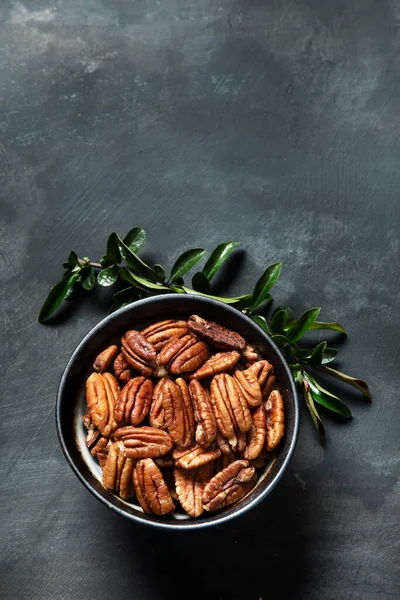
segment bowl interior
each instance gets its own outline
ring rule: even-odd
[[[139,301],[121,309],[106,318],[93,328],[78,346],[68,363],[61,380],[56,403],[56,422],[59,439],[64,453],[72,469],[89,491],[110,508],[129,518],[162,528],[183,529],[193,529],[220,523],[239,515],[259,502],[270,492],[281,476],[293,452],[297,437],[298,423],[298,403],[295,385],[289,369],[279,350],[258,326],[236,309],[211,299],[187,295],[163,295]],[[266,466],[253,490],[237,504],[217,513],[206,513],[198,519],[194,520],[179,512],[160,518],[144,514],[138,505],[123,500],[104,488],[101,483],[101,469],[86,447],[82,416],[87,411],[85,399],[85,382],[92,370],[92,363],[97,354],[108,345],[120,342],[121,335],[128,329],[142,329],[153,322],[170,318],[188,318],[193,313],[219,323],[238,332],[250,343],[256,346],[262,356],[274,365],[284,401],[286,426],[282,449],[275,459]]]

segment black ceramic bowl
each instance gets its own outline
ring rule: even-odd
[[[163,529],[197,529],[219,524],[238,516],[252,508],[268,495],[280,479],[293,453],[298,433],[299,410],[295,384],[289,369],[279,349],[259,327],[239,311],[215,300],[192,295],[164,295],[141,300],[119,310],[104,319],[88,333],[72,355],[66,367],[59,386],[56,405],[56,424],[59,440],[66,459],[76,475],[92,494],[111,509],[132,520]],[[144,514],[139,506],[121,499],[101,485],[101,469],[85,446],[85,432],[82,425],[82,417],[85,412],[85,382],[92,369],[92,363],[97,354],[108,345],[119,342],[122,334],[128,329],[141,329],[154,322],[170,318],[187,318],[192,314],[198,314],[206,319],[213,320],[240,333],[248,342],[256,346],[264,358],[273,364],[280,384],[285,406],[286,431],[280,453],[265,469],[254,488],[238,503],[220,512],[206,513],[197,520],[178,513],[161,518]]]

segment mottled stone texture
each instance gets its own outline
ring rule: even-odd
[[[398,333],[400,177],[399,0],[316,1],[172,0],[2,0],[0,9],[0,153],[2,345],[2,391],[0,404],[1,558],[0,596],[5,599],[135,598],[145,600],[189,598],[186,585],[177,590],[171,574],[179,554],[179,573],[193,586],[190,598],[264,600],[279,588],[279,598],[354,600],[391,599],[399,596],[395,565],[398,483]],[[354,422],[343,426],[327,417],[328,443],[321,449],[305,412],[296,454],[283,480],[268,499],[248,515],[215,531],[169,534],[126,523],[92,498],[70,471],[58,447],[53,414],[57,384],[69,355],[86,332],[105,314],[109,303],[104,294],[86,298],[76,311],[47,328],[36,323],[38,310],[71,247],[95,260],[102,255],[108,231],[124,232],[132,225],[144,226],[150,239],[146,257],[171,265],[178,253],[192,246],[211,248],[223,239],[240,239],[246,249],[216,282],[216,292],[247,292],[266,263],[281,259],[285,265],[274,295],[278,303],[291,303],[297,311],[321,304],[323,319],[339,319],[351,335],[342,352],[346,370],[369,380],[375,401],[370,407],[354,392],[338,388],[354,410]],[[212,552],[212,568],[203,569],[206,549]]]

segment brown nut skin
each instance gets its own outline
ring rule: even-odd
[[[172,455],[175,461],[175,465],[177,468],[188,469],[194,469],[218,459],[221,455],[220,450],[211,448],[206,449],[196,444],[188,448],[184,449],[176,448],[173,450]]]
[[[200,341],[192,335],[186,335],[181,338],[172,340],[165,345],[158,356],[158,361],[161,366],[168,367],[171,374],[176,375],[183,373],[194,371],[207,360],[209,353],[209,348],[204,342]]]
[[[193,409],[191,400],[186,382],[183,379],[179,378],[174,382],[168,379],[162,389],[161,394],[161,398],[165,421],[169,433],[175,444],[183,448],[189,447],[194,442],[195,425]]]
[[[114,434],[114,438],[118,440],[122,439],[124,443],[126,456],[130,458],[136,459],[160,457],[168,453],[172,448],[174,444],[170,435],[166,432],[162,430],[147,426],[135,427],[131,426],[127,426],[118,429]]]
[[[113,375],[109,373],[99,374],[101,373],[92,373],[86,383],[86,396],[90,417],[93,424],[100,432],[103,436],[108,437],[114,432],[117,427],[115,416],[115,405],[117,401],[119,393],[119,387],[117,382]]]
[[[174,468],[174,478],[177,497],[183,509],[192,517],[199,517],[204,511],[202,500],[204,485],[208,482],[212,475],[211,462],[197,469],[189,470]]]
[[[101,434],[100,432],[93,424],[89,413],[87,413],[82,417],[82,422],[87,431],[86,440],[85,439],[86,445],[89,448],[94,444]]]
[[[237,370],[233,374],[235,378],[239,385],[240,390],[246,401],[248,405],[252,408],[260,405],[262,401],[262,394],[261,389],[256,376],[253,372],[247,369],[243,371]]]
[[[189,385],[189,391],[193,404],[195,420],[197,424],[195,436],[196,442],[202,446],[207,447],[215,440],[217,433],[217,425],[210,398],[208,393],[197,380],[192,380]]]
[[[138,371],[145,377],[152,377],[155,373],[156,365],[155,360],[157,355],[154,346],[139,332],[135,330],[128,330],[122,338],[121,343],[122,349],[122,353],[129,366]]]
[[[137,462],[133,472],[133,478],[136,494],[143,511],[147,514],[154,514],[160,516],[167,514],[174,511],[174,505],[166,484],[159,469],[152,459],[148,458]]]
[[[116,357],[113,364],[113,368],[116,378],[124,385],[129,381],[131,377],[131,373],[130,368],[124,357],[121,351]]]
[[[211,383],[211,400],[219,431],[229,442],[231,448],[236,448],[237,444],[237,437],[235,433],[236,428],[243,432],[248,431],[251,427],[252,420],[249,408],[242,394],[240,393],[237,381],[231,376],[225,373],[215,375]]]
[[[266,400],[265,394],[264,390],[268,380],[274,374],[274,370],[273,365],[266,360],[262,359],[262,360],[256,362],[250,366],[247,370],[247,372],[251,372],[255,374],[258,380],[263,396],[263,400]]]
[[[139,376],[132,379],[124,386],[120,393],[115,410],[115,418],[118,424],[125,422],[130,422],[134,427],[143,422],[149,412],[153,391],[153,384],[151,380],[142,376]]]
[[[152,343],[158,353],[165,345],[168,342],[172,339],[180,338],[188,333],[188,329],[186,321],[171,319],[155,323],[144,329],[141,333],[145,336],[148,341]]]
[[[112,444],[108,452],[108,455],[102,470],[102,479],[104,487],[110,490],[115,490],[118,495],[124,499],[128,499],[134,495],[133,476],[134,460],[125,456],[124,445],[121,441]]]
[[[96,457],[102,469],[104,466],[107,459],[109,448],[111,444],[109,438],[101,436],[92,447],[90,451],[92,456]]]
[[[255,485],[256,479],[255,471],[254,467],[250,467],[248,461],[244,460],[237,460],[218,473],[205,485],[202,498],[203,506],[206,511],[212,511],[224,508],[235,503],[243,497]]]
[[[265,443],[267,423],[267,415],[263,404],[262,404],[256,408],[252,415],[252,419],[253,421],[251,429],[247,433],[247,444],[243,454],[243,458],[249,460],[249,461],[258,458],[262,451]]]
[[[217,353],[206,360],[206,362],[190,376],[190,379],[194,379],[201,380],[215,375],[219,373],[230,371],[240,359],[240,353],[234,350],[229,352],[223,352]]]
[[[108,371],[111,367],[115,358],[118,353],[118,347],[115,345],[110,345],[97,356],[93,364],[93,369],[97,372],[103,373],[104,371]]]
[[[277,390],[273,390],[270,394],[265,406],[267,415],[267,432],[265,444],[265,450],[269,452],[275,449],[279,444],[284,434],[285,430],[284,405],[281,393]]]
[[[243,350],[246,345],[246,340],[236,332],[230,330],[214,322],[206,320],[196,315],[192,315],[188,321],[188,326],[190,330],[205,340],[211,345],[216,348],[224,350]]]

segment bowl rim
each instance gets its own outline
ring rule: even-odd
[[[113,511],[132,521],[165,530],[188,530],[201,529],[225,523],[243,514],[261,502],[274,488],[282,477],[293,455],[298,438],[299,424],[299,400],[295,382],[288,364],[279,348],[266,332],[259,328],[261,334],[274,351],[286,372],[293,397],[293,433],[286,449],[286,455],[280,467],[271,480],[260,493],[256,494],[253,499],[241,507],[239,503],[235,512],[225,515],[223,513],[215,515],[212,521],[185,520],[184,524],[178,520],[173,522],[153,521],[146,519],[144,515],[128,513],[123,509],[109,501],[99,493],[81,473],[69,451],[65,441],[62,429],[61,407],[63,399],[63,392],[72,366],[82,347],[108,324],[122,314],[128,313],[136,307],[142,305],[161,302],[166,300],[182,302],[186,299],[195,299],[209,305],[222,307],[231,313],[240,314],[241,318],[250,322],[252,326],[258,327],[249,317],[237,309],[216,299],[196,294],[174,295],[160,294],[136,301],[113,312],[105,317],[89,330],[72,353],[65,367],[58,386],[55,409],[55,416],[57,436],[63,453],[70,467],[81,482],[95,497]]]

